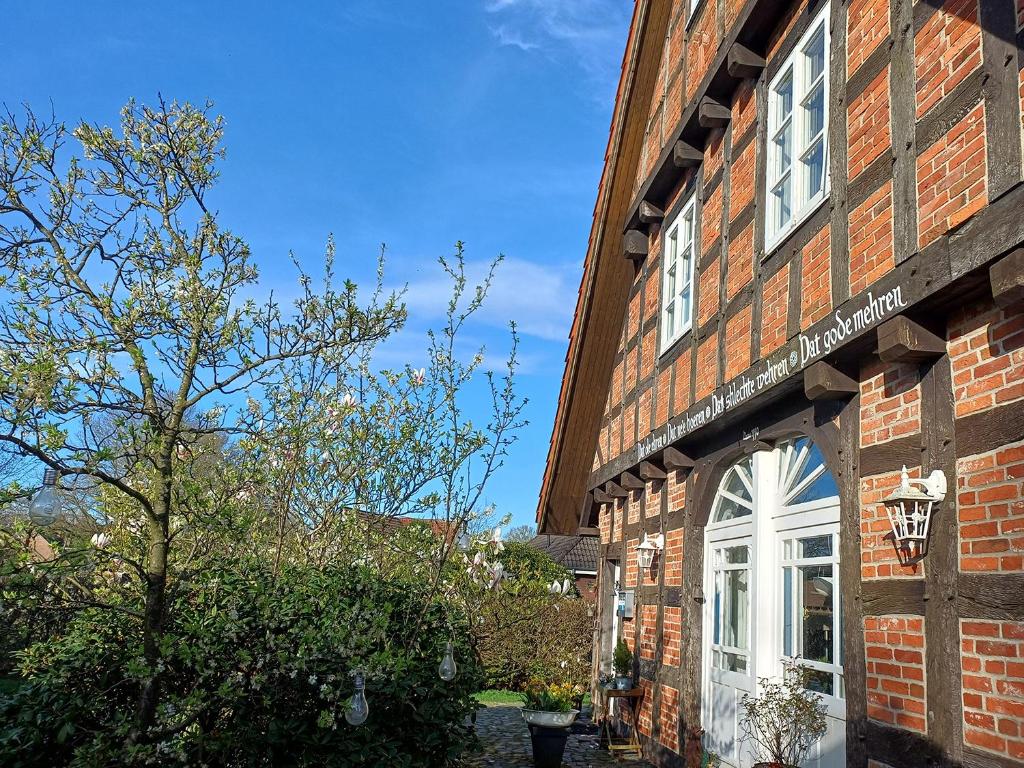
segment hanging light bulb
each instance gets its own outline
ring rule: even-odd
[[[57,471],[53,469],[45,469],[43,479],[43,485],[33,498],[29,510],[29,516],[32,522],[40,526],[47,526],[56,522],[60,515],[60,500],[56,490]]]
[[[446,649],[444,657],[438,668],[440,679],[448,683],[455,678],[457,673],[457,666],[454,659],[453,652],[453,643],[449,641],[446,645]]]
[[[369,712],[367,700],[364,693],[365,685],[364,674],[360,671],[354,672],[355,692],[349,700],[345,713],[345,719],[350,725],[357,726],[362,725],[367,719]]]

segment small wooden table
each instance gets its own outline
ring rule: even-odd
[[[606,703],[603,726],[604,735],[608,742],[608,749],[614,753],[632,753],[642,758],[643,752],[638,736],[637,708],[644,694],[644,690],[641,686],[626,690],[607,688],[601,688]],[[609,701],[616,698],[623,699],[628,703],[631,721],[629,738],[615,740],[611,730],[609,711]]]

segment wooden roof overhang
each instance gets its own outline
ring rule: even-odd
[[[650,105],[658,75],[671,4],[662,0],[637,0],[631,24],[614,111],[575,315],[570,334],[565,368],[537,512],[538,533],[575,533],[584,501],[613,363],[635,265],[625,257],[621,223],[626,219],[632,196]]]

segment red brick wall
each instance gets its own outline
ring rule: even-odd
[[[665,423],[669,419],[672,370],[671,366],[666,366],[659,371],[657,379],[655,403],[655,428]]]
[[[830,230],[827,225],[813,237],[804,248],[802,253],[801,282],[801,314],[800,325],[802,330],[826,316],[832,308],[831,287]]]
[[[719,303],[719,275],[720,271],[718,259],[699,274],[699,304],[696,315],[696,324],[698,329],[718,311]]]
[[[948,333],[948,348],[952,369],[956,415],[960,417],[1024,398],[1024,312],[1020,307],[1001,309],[989,302],[969,306],[955,312],[950,321]]]
[[[709,197],[705,200],[701,210],[701,254],[707,254],[716,241],[721,232],[722,198],[724,184],[719,183]]]
[[[664,584],[668,587],[677,587],[682,586],[682,574],[683,528],[667,531],[665,535],[664,564]]]
[[[929,20],[915,35],[915,62],[917,89],[916,113],[919,118],[946,96],[975,69],[981,65],[981,36],[978,24],[978,0],[946,0],[938,11],[932,14]]]
[[[732,128],[733,146],[745,136],[756,121],[756,100],[753,80],[748,79],[742,81],[737,87],[733,94],[732,101],[732,119],[731,124]],[[735,174],[735,167],[731,173]]]
[[[917,160],[918,232],[919,244],[922,248],[961,223],[987,203],[984,105],[979,104],[944,136],[923,151]]]
[[[850,280],[851,295],[856,295],[894,267],[893,248],[892,182],[887,182],[849,213],[850,226],[849,237]]]
[[[735,220],[742,211],[753,202],[754,192],[755,150],[756,142],[750,141],[738,156],[733,157],[730,173],[730,206],[729,217],[730,221]]]
[[[764,357],[785,344],[789,295],[789,273],[790,265],[786,263],[765,281],[762,300],[761,335],[761,355]]]
[[[705,140],[704,154],[702,168],[705,183],[709,182],[722,168],[724,163],[724,143],[725,133],[723,128],[713,128],[708,133]]]
[[[718,332],[710,334],[698,347],[696,388],[694,394],[694,399],[699,400],[711,393],[716,385],[718,365]]]
[[[726,356],[725,381],[730,380],[748,367],[750,362],[751,307],[748,305],[738,312],[726,322]]]
[[[966,619],[961,621],[962,674],[964,717],[965,722],[964,741],[971,746],[1017,760],[1024,760],[1024,622],[979,621]]]
[[[848,11],[847,64],[847,76],[852,76],[879,44],[889,36],[889,4],[884,0],[851,0]]]
[[[674,398],[672,406],[672,414],[676,415],[684,411],[691,403],[691,391],[690,387],[691,373],[691,351],[687,349],[679,355],[673,365],[676,382],[674,392]]]
[[[662,633],[662,664],[669,666],[679,666],[681,658],[682,626],[682,609],[677,606],[665,606],[664,611]]]
[[[654,604],[646,604],[641,606],[639,655],[641,659],[651,660],[655,658],[657,643],[657,614],[658,606]]]
[[[728,261],[726,295],[727,300],[730,300],[753,280],[753,263],[754,259],[753,246],[753,224],[747,226],[730,241],[728,252]]]
[[[677,726],[679,715],[679,691],[671,686],[661,685],[660,690],[661,699],[659,712],[660,742],[669,749],[678,753],[679,749]]]
[[[848,110],[848,175],[851,180],[865,170],[870,163],[889,149],[891,142],[889,123],[890,108],[889,95],[889,69],[887,65],[864,90],[850,104]]]
[[[689,101],[693,96],[698,86],[708,70],[717,48],[717,30],[715,9],[713,5],[708,4],[694,26],[689,43],[686,84],[686,100]]]
[[[864,617],[864,633],[866,661],[867,713],[870,719],[921,733],[927,733],[924,654],[925,647],[924,622],[921,617],[893,616]]]
[[[920,393],[920,374],[918,366],[911,364],[885,363],[880,361],[865,366],[862,370],[860,387],[861,446],[866,447],[919,432],[921,428]]]
[[[652,721],[654,684],[651,681],[641,678],[640,685],[644,690],[643,696],[640,702],[640,706],[638,712],[638,723],[640,732],[649,737],[652,731]]]
[[[957,508],[960,544],[960,568],[965,571],[1024,571],[1024,442],[1017,442],[988,453],[957,459]]]

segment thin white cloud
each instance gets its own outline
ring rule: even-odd
[[[488,0],[484,6],[485,11],[499,22],[489,28],[500,45],[515,47],[525,51],[540,51],[557,58],[567,58],[573,61],[602,88],[615,86],[633,4],[627,0]]]
[[[479,320],[493,327],[503,327],[514,320],[520,333],[549,341],[566,342],[575,304],[578,284],[578,264],[544,265],[518,258],[506,258],[498,268],[488,296],[478,316]],[[451,289],[450,280],[438,268],[409,284],[405,298],[412,322],[429,321],[444,315]],[[485,275],[486,263],[482,261],[467,262],[467,278],[470,286],[477,285]]]
[[[504,25],[488,27],[491,32],[502,46],[514,47],[526,52],[538,49],[541,45],[536,42],[532,42],[525,40],[519,32],[510,29]]]

